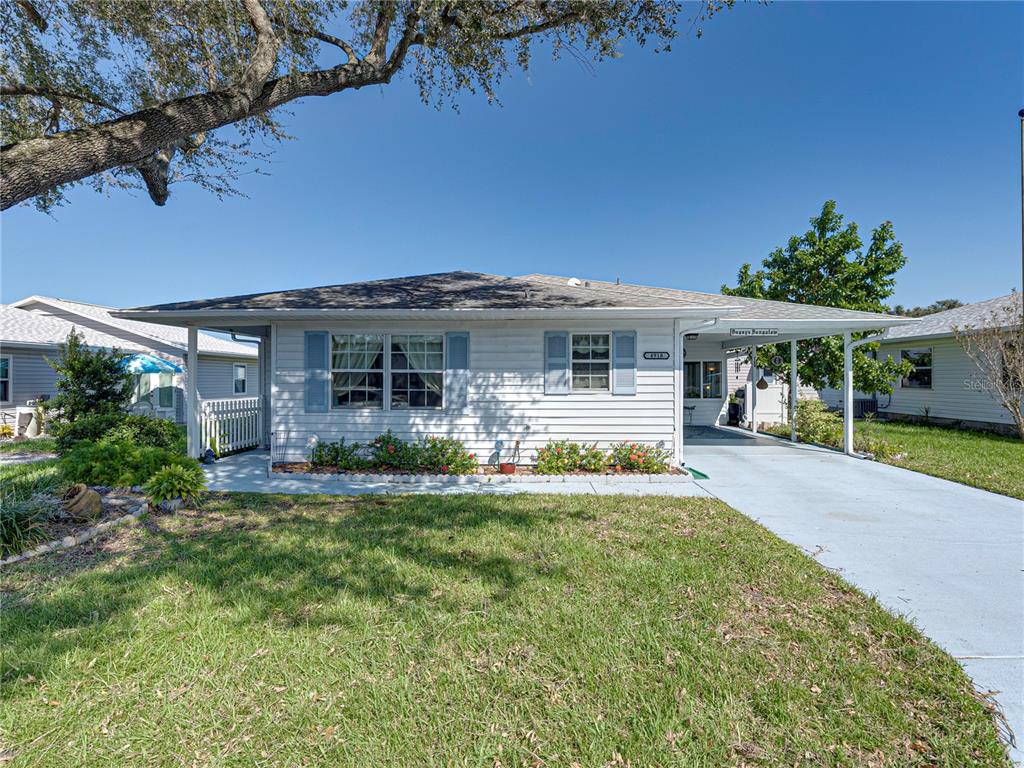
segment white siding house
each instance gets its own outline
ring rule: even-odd
[[[957,423],[967,426],[1002,430],[1013,427],[1012,417],[990,393],[979,379],[979,370],[955,338],[954,328],[991,326],[993,316],[1021,323],[1021,295],[1016,293],[926,316],[913,326],[891,328],[886,331],[878,353],[879,358],[910,359],[917,364],[918,370],[908,378],[898,382],[892,395],[877,395],[879,418],[896,418],[927,419],[941,423]]]
[[[893,326],[913,321],[868,313],[544,275],[514,277],[457,272],[144,307],[118,313],[118,317],[184,328],[203,328],[267,338],[271,354],[253,378],[265,387],[267,410],[260,416],[272,436],[273,460],[302,460],[314,443],[341,439],[363,443],[389,429],[404,440],[431,434],[457,437],[484,462],[506,454],[517,440],[527,462],[547,440],[564,438],[606,446],[625,440],[664,445],[682,462],[684,423],[707,427],[723,421],[730,389],[740,385],[727,372],[729,356],[767,337],[777,341]],[[189,407],[190,451],[202,452],[205,432],[198,407]],[[761,389],[757,407],[768,419],[782,407]]]
[[[56,394],[56,374],[46,361],[57,357],[59,346],[73,329],[82,334],[87,345],[98,348],[116,348],[131,353],[147,353],[166,359],[184,369],[188,334],[182,329],[140,323],[113,317],[114,308],[34,295],[11,305],[0,305],[0,405],[9,424],[15,411],[42,396],[51,397]],[[236,393],[234,382],[236,366],[245,366],[250,388],[258,390],[258,361],[256,347],[204,334],[200,338],[198,386],[204,399],[230,399],[247,396],[247,392]],[[152,406],[154,415],[184,422],[184,384],[185,375],[147,374],[139,378],[139,391]]]

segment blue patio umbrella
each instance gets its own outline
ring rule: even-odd
[[[166,360],[147,353],[136,353],[125,358],[121,364],[122,368],[132,374],[169,373],[182,373],[182,368]]]

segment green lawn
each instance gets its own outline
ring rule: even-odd
[[[570,766],[1006,766],[996,731],[957,664],[913,629],[759,526],[713,499],[532,496],[277,497],[256,495],[208,498],[203,512],[151,517],[96,544],[4,570],[0,737],[15,754],[11,766],[117,765]]]
[[[56,443],[53,438],[45,437],[31,439],[18,441],[8,441],[0,442],[0,454],[7,453],[56,453]]]
[[[983,432],[896,422],[872,421],[857,421],[855,428],[860,433],[880,438],[892,445],[895,453],[905,455],[899,458],[884,459],[888,463],[1024,500],[1024,442],[1014,437],[1007,437]]]

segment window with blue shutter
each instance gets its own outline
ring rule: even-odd
[[[569,382],[570,349],[568,331],[546,331],[544,337],[545,377],[545,394],[568,394],[570,389]]]
[[[327,413],[329,409],[330,389],[329,354],[329,334],[325,331],[306,331],[305,336],[305,391],[304,395],[305,413]]]
[[[446,364],[445,399],[445,407],[449,409],[465,409],[468,400],[469,358],[470,333],[466,332],[450,332],[445,334]]]
[[[635,331],[613,331],[612,392],[617,395],[636,395],[637,363],[636,336]]]

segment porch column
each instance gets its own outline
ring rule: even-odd
[[[682,467],[684,464],[684,405],[682,375],[684,348],[684,342],[681,321],[676,318],[673,322],[673,395],[674,417],[673,421],[674,431],[674,444],[673,449],[676,465]]]
[[[790,365],[791,369],[790,378],[790,410],[791,442],[797,442],[796,417],[797,410],[798,388],[797,359],[797,340],[793,339],[790,343]]]
[[[847,455],[854,455],[853,416],[853,393],[852,336],[848,330],[844,335],[844,377],[843,381],[844,425],[844,450]]]
[[[186,403],[187,445],[189,457],[197,457],[202,449],[200,445],[199,424],[199,410],[197,381],[198,377],[198,328],[189,325],[187,332],[187,355],[186,366],[187,370]]]
[[[750,422],[749,429],[752,434],[757,434],[757,429],[756,414],[758,370],[757,361],[757,356],[758,348],[756,344],[751,346],[751,363],[750,374],[751,378],[750,397]]]

